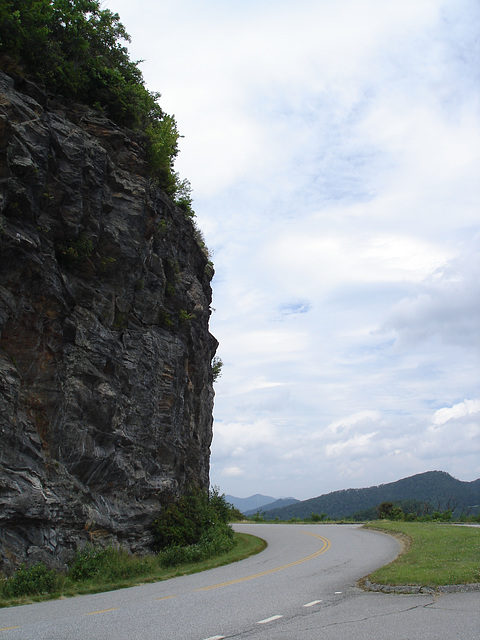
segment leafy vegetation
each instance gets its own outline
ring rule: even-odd
[[[314,512],[309,516],[303,517],[294,516],[282,518],[278,515],[272,520],[268,511],[259,510],[253,514],[243,517],[254,522],[293,523],[316,523],[320,522],[329,523],[346,523],[365,522],[383,520],[415,522],[430,522],[475,523],[480,522],[480,513],[468,515],[462,514],[457,518],[454,517],[451,510],[447,510],[443,512],[432,510],[426,513],[423,509],[421,515],[417,515],[412,512],[404,512],[400,506],[390,502],[386,502],[378,506],[340,518],[332,518],[325,513],[318,514]]]
[[[83,263],[91,256],[93,249],[93,243],[91,239],[82,232],[77,239],[72,241],[67,245],[59,245],[57,248],[57,255],[58,259],[63,261],[67,265],[72,268]]]
[[[454,519],[451,508],[444,511],[430,509],[430,505],[424,506],[419,513],[411,510],[404,512],[400,504],[395,504],[391,502],[382,502],[376,509],[378,519],[382,519],[400,521],[404,520],[410,522],[418,521],[423,522],[452,522]],[[458,520],[461,522],[480,522],[480,512],[476,515],[467,515],[463,513]]]
[[[372,582],[380,584],[438,586],[480,582],[480,531],[476,528],[429,523],[389,522],[384,521],[371,523],[365,526],[391,533],[397,533],[407,537],[410,543],[405,551],[392,563],[379,569],[368,577]]]
[[[402,510],[399,506],[395,506],[392,502],[382,502],[377,508],[378,519],[383,519],[398,520],[403,519],[404,515]]]
[[[211,545],[215,537],[223,539],[220,544],[224,544],[227,539],[233,540],[233,531],[229,525],[230,507],[226,501],[224,495],[220,495],[215,488],[210,491],[204,491],[192,486],[188,491],[165,507],[160,516],[153,522],[153,530],[156,550],[162,550],[168,547],[185,547],[191,545]]]
[[[52,570],[48,570],[43,563],[39,563],[30,567],[22,565],[13,576],[4,582],[0,591],[0,595],[4,598],[16,598],[20,596],[31,595],[41,595],[50,593],[56,588],[58,580],[56,572]]]
[[[3,65],[10,65],[18,71],[24,72],[55,92],[104,110],[111,119],[120,124],[135,128],[147,126],[150,118],[162,115],[156,100],[158,96],[146,91],[138,64],[130,61],[126,47],[121,43],[131,41],[118,16],[107,9],[101,9],[100,0],[3,0],[0,6],[0,42]]]
[[[138,557],[119,549],[100,549],[90,546],[77,553],[66,575],[47,570],[43,565],[35,565],[27,569],[23,568],[13,576],[0,583],[0,607],[55,598],[124,588],[148,582],[163,581],[177,576],[198,572],[238,561],[263,550],[266,544],[262,539],[250,535],[235,533],[235,545],[230,551],[218,554],[202,560],[186,560],[167,567],[160,554]],[[75,565],[79,577],[74,577],[72,570]],[[48,579],[43,578],[47,573]]]
[[[132,556],[122,549],[110,547],[101,548],[92,544],[78,551],[71,562],[66,579],[66,586],[88,584],[94,585],[103,584],[115,584],[122,581],[140,578],[154,569],[158,566],[158,558],[149,556]]]
[[[171,567],[186,563],[199,562],[216,555],[220,555],[228,552],[235,546],[235,540],[233,530],[229,528],[223,528],[213,527],[203,533],[197,543],[183,546],[179,545],[172,545],[164,549],[159,554],[161,564],[166,567]]]
[[[171,502],[162,512],[152,525],[157,553],[146,556],[134,556],[121,549],[109,547],[105,548],[90,544],[79,550],[72,559],[66,575],[49,570],[41,563],[27,568],[23,566],[12,576],[0,582],[0,606],[25,596],[39,598],[100,591],[128,586],[142,582],[166,579],[175,575],[194,572],[235,561],[261,551],[266,544],[257,538],[234,533],[229,524],[230,519],[237,519],[238,513],[215,488],[210,491],[204,491],[192,486],[185,494]]]
[[[212,369],[213,380],[215,383],[222,374],[223,362],[220,357],[216,356],[213,357],[212,364],[211,363]]]
[[[131,61],[126,46],[130,39],[117,14],[101,7],[101,0],[3,0],[0,4],[0,66],[7,71],[30,77],[55,93],[98,109],[119,125],[142,131],[146,136],[150,175],[167,194],[174,198],[187,215],[193,215],[190,184],[174,172],[174,161],[179,151],[178,142],[180,136],[174,116],[164,113],[159,104],[160,94],[147,90],[138,63]]]
[[[190,313],[183,309],[180,309],[179,314],[179,319],[181,324],[187,324],[196,317],[194,314]]]

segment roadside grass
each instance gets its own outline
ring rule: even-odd
[[[371,582],[380,584],[401,585],[441,586],[474,583],[480,583],[480,528],[432,523],[389,521],[373,521],[363,526],[401,536],[406,543],[403,551],[396,560],[367,576]]]
[[[198,562],[185,563],[166,568],[161,565],[160,556],[150,555],[141,557],[130,555],[121,550],[111,550],[101,572],[86,580],[75,580],[67,575],[57,574],[55,585],[51,592],[37,595],[6,597],[0,593],[0,607],[14,606],[36,602],[121,589],[148,583],[162,581],[183,575],[196,573],[239,561],[264,550],[267,544],[264,540],[251,535],[235,532],[234,537],[237,544],[229,551]]]

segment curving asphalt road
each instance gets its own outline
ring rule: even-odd
[[[399,550],[396,540],[381,533],[364,530],[355,525],[286,525],[252,524],[236,525],[237,529],[266,539],[269,545],[263,553],[240,562],[206,572],[124,590],[0,610],[0,640],[220,640],[224,638],[247,638],[275,640],[360,640],[364,639],[415,640],[441,639],[476,640],[480,637],[480,593],[449,594],[438,597],[430,595],[394,595],[366,593],[354,586],[358,579],[395,558]]]

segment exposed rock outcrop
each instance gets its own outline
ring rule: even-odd
[[[193,481],[208,487],[213,398],[211,361],[218,343],[209,332],[212,266],[196,238],[193,223],[148,178],[141,135],[118,127],[87,107],[64,104],[27,81],[0,74],[0,569],[8,571],[23,560],[62,564],[78,545],[95,538],[120,544],[139,553],[150,545],[149,524],[167,499]]]

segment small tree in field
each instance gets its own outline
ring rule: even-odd
[[[401,508],[395,505],[391,502],[382,502],[377,508],[378,519],[400,520],[404,519],[404,514]]]

